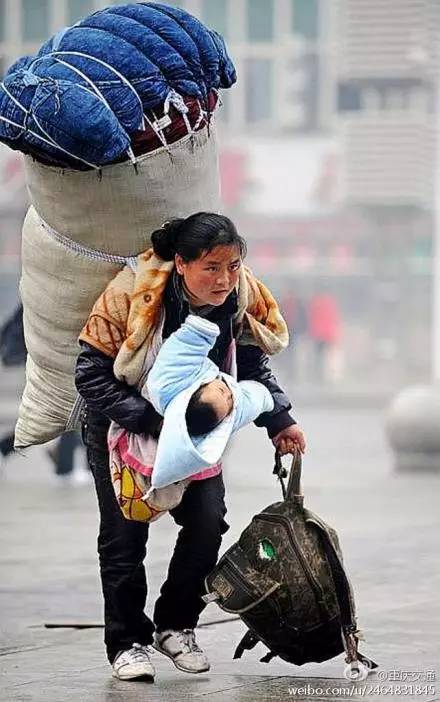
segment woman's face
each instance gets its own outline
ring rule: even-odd
[[[237,284],[241,265],[241,260],[239,248],[233,245],[222,245],[214,247],[210,252],[203,252],[201,257],[186,264],[177,253],[175,259],[177,272],[183,276],[186,287],[191,295],[193,304],[201,306],[207,304],[218,306],[224,303],[228,296]]]

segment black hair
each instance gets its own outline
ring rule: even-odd
[[[219,423],[219,419],[212,405],[202,400],[201,396],[204,388],[203,384],[192,396],[188,404],[185,417],[189,434],[193,436],[198,436],[206,434],[212,431]]]
[[[175,254],[180,255],[185,263],[198,259],[204,251],[209,252],[217,246],[238,246],[241,258],[246,257],[247,247],[244,238],[239,235],[235,226],[228,217],[212,212],[198,212],[186,218],[174,219],[166,223],[159,229],[153,232],[151,237],[154,253],[163,260],[170,261],[174,259]]]

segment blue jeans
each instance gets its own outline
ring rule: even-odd
[[[152,643],[154,630],[194,628],[205,605],[201,597],[205,592],[204,579],[216,564],[223,534],[230,528],[224,519],[227,510],[224,501],[225,490],[222,475],[190,483],[180,504],[170,512],[180,529],[166,578],[154,607],[153,622],[144,612],[147,594],[147,585],[144,561],[150,525],[125,519],[117,503],[110,477],[106,435],[109,423],[105,417],[88,409],[83,427],[83,439],[86,446],[89,465],[94,477],[101,518],[98,540],[98,549],[104,604],[105,628],[105,641],[109,662],[113,661],[118,651],[130,648],[134,642],[146,645]]]

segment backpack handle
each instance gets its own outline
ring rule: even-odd
[[[301,480],[302,464],[300,451],[296,449],[293,455],[292,462],[289,474],[282,464],[281,460],[281,456],[278,450],[275,451],[275,464],[273,472],[277,476],[280,481],[282,489],[283,497],[286,500],[293,500],[299,497],[303,498],[301,487]],[[286,489],[284,481],[288,474],[288,484]]]

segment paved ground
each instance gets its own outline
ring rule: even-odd
[[[32,449],[26,458],[12,457],[0,481],[0,606],[1,702],[115,701],[160,700],[173,702],[193,698],[233,702],[261,700],[337,700],[344,697],[375,699],[397,697],[414,700],[440,700],[439,663],[440,568],[438,560],[439,493],[440,475],[396,475],[383,437],[381,408],[364,408],[355,402],[349,409],[329,403],[302,409],[300,420],[309,437],[309,451],[304,463],[303,487],[308,505],[338,529],[348,569],[357,595],[359,623],[367,638],[361,649],[380,663],[380,671],[363,683],[351,683],[343,678],[343,655],[329,662],[298,667],[275,660],[262,665],[263,646],[246,653],[240,661],[232,661],[233,650],[245,629],[240,621],[214,622],[226,616],[213,603],[205,610],[198,638],[212,660],[212,670],[197,677],[177,671],[167,659],[155,653],[156,683],[122,683],[111,678],[102,645],[102,629],[45,629],[45,622],[101,622],[102,608],[95,550],[97,515],[94,492],[90,486],[63,488],[54,483],[44,449]],[[272,448],[263,431],[252,427],[244,430],[228,454],[226,472],[229,529],[223,547],[234,541],[253,513],[279,498],[280,491],[272,476]],[[150,612],[163,577],[176,534],[174,523],[166,517],[152,527],[147,559],[150,590],[148,608]]]

